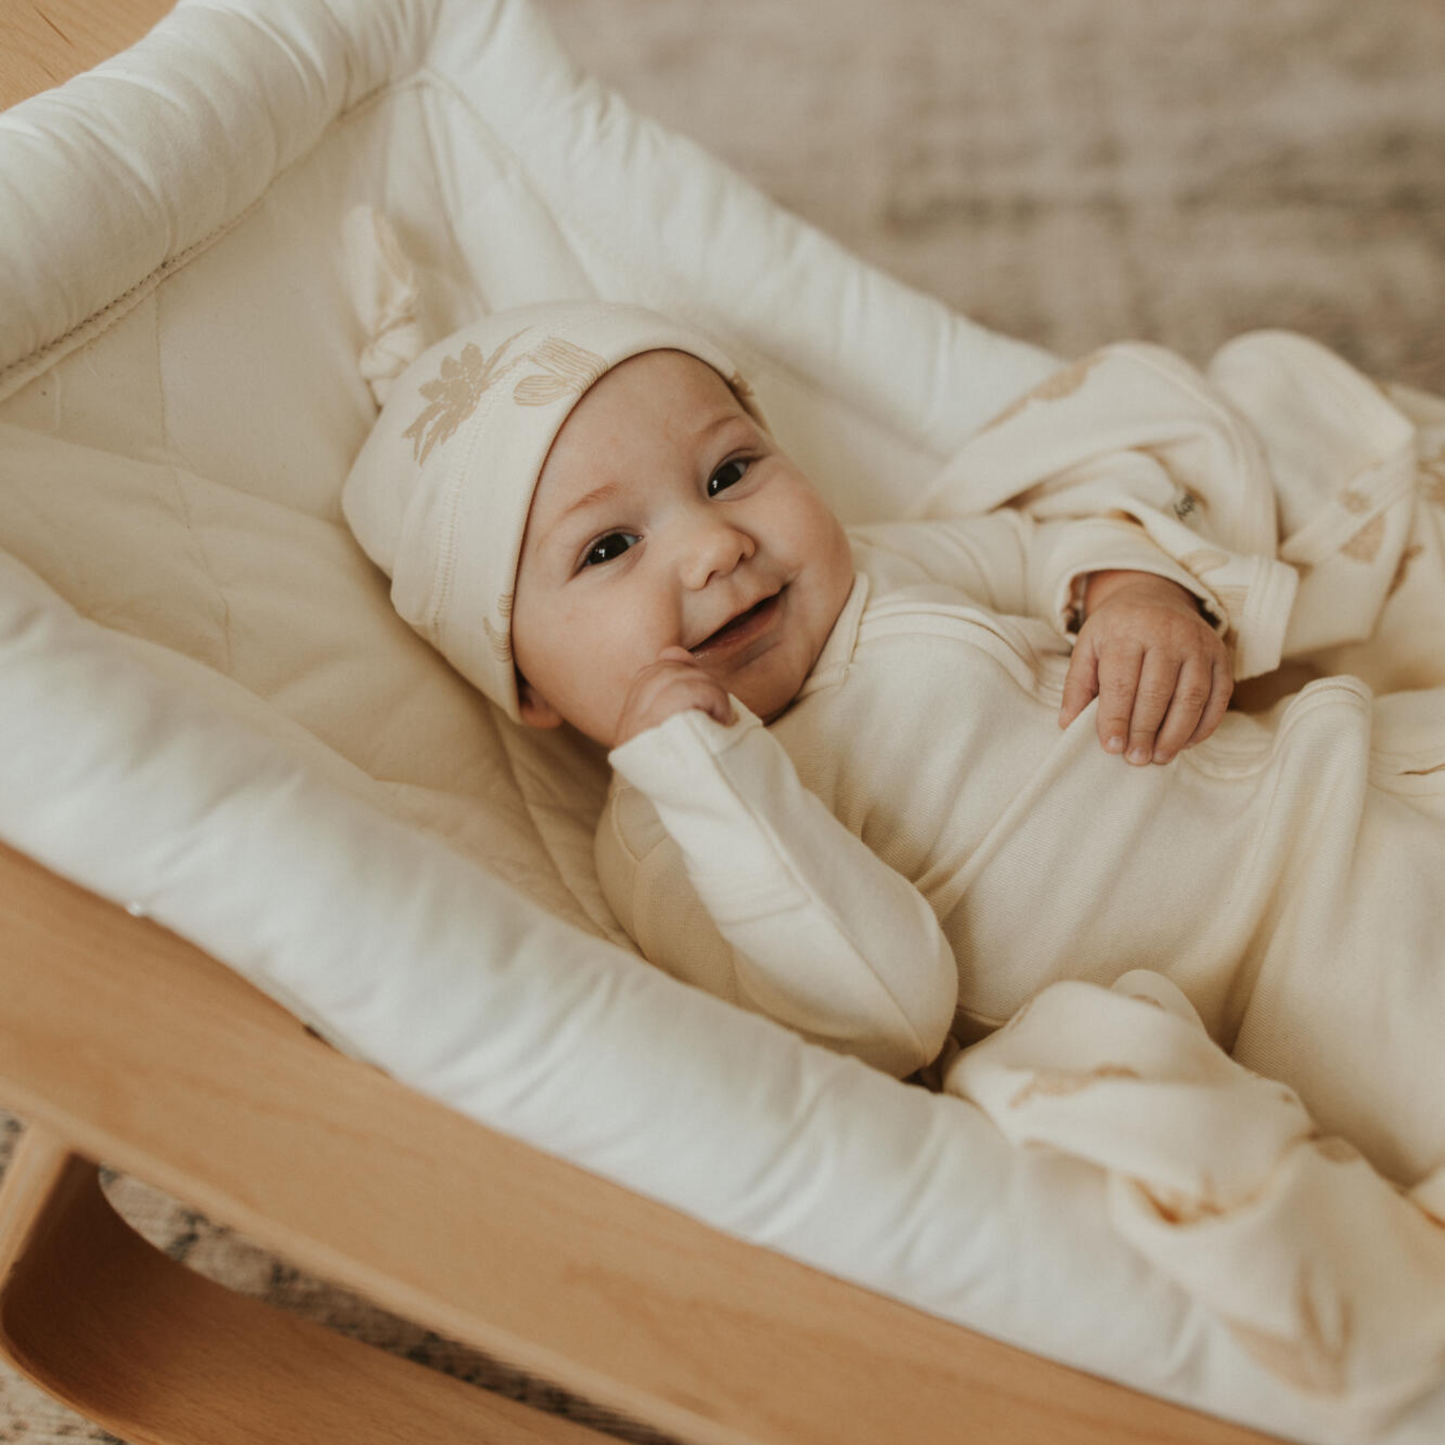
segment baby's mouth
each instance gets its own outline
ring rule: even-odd
[[[777,593],[766,597],[735,617],[701,642],[690,649],[694,656],[700,656],[751,640],[765,630],[776,613],[784,588]]]

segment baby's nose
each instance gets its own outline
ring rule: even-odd
[[[752,556],[756,550],[756,544],[747,533],[715,516],[695,527],[686,541],[683,568],[684,581],[690,588],[701,589],[715,576],[726,576],[741,562]]]

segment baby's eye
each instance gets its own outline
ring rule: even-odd
[[[614,532],[601,537],[589,547],[583,557],[581,565],[585,567],[599,565],[612,560],[632,547],[639,540],[636,535],[620,532]]]
[[[710,498],[740,481],[747,471],[750,464],[749,458],[735,458],[724,463],[710,478],[707,485],[707,493]]]

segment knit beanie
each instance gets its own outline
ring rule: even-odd
[[[762,422],[749,389],[726,356],[707,337],[639,307],[591,300],[541,303],[486,316],[430,347],[408,364],[398,356],[383,390],[368,372],[383,408],[344,485],[341,509],[365,553],[392,578],[391,599],[400,616],[515,721],[520,717],[510,626],[517,567],[531,499],[552,442],[582,395],[613,367],[638,354],[665,348],[690,354],[717,370],[749,413]],[[373,367],[386,337],[373,336],[362,363]]]

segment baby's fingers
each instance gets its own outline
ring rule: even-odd
[[[1191,747],[1209,737],[1224,717],[1234,688],[1232,668],[1226,656],[1225,660],[1214,662],[1212,669],[1212,684],[1211,693],[1200,720],[1193,733],[1183,746]]]
[[[1097,654],[1090,639],[1081,638],[1073,650],[1064,684],[1058,723],[1061,728],[1067,728],[1084,709],[1099,691]]]
[[[680,646],[668,646],[659,653],[658,664],[681,664],[681,666],[666,669],[673,689],[680,689],[691,701],[690,705],[706,712],[722,725],[729,725],[735,719],[727,689],[710,674],[695,656]]]
[[[700,668],[693,672],[684,673],[680,670],[668,679],[657,696],[653,711],[662,716],[669,716],[673,713],[693,709],[703,711],[723,725],[728,725],[734,720],[730,699],[725,688]]]
[[[1177,693],[1180,674],[1180,663],[1158,648],[1146,652],[1137,670],[1128,722],[1128,738],[1125,756],[1130,764],[1138,766],[1150,763],[1155,757],[1157,737]],[[1129,676],[1127,666],[1123,677]]]
[[[691,655],[679,649],[666,649],[654,663],[644,668],[634,677],[615,726],[611,743],[614,748],[678,713],[695,709],[706,713],[724,727],[735,721],[731,700],[724,686],[701,667]],[[682,656],[669,656],[676,651]]]
[[[1215,680],[1208,659],[1189,658],[1180,667],[1168,708],[1154,742],[1152,760],[1161,763],[1168,762],[1181,750],[1191,745],[1204,722],[1207,710],[1215,698]],[[1207,736],[1218,720],[1217,716],[1201,736]],[[1229,699],[1227,690],[1224,695],[1224,704]],[[1219,716],[1224,711],[1220,705]]]
[[[1097,669],[1099,705],[1096,720],[1097,737],[1104,748],[1111,753],[1124,753],[1131,742],[1132,723],[1144,654],[1142,647],[1116,647],[1111,648],[1100,658]]]
[[[694,706],[705,712],[721,725],[728,726],[734,722],[734,714],[728,693],[722,686],[711,679],[707,678],[707,685],[697,689],[694,695]]]

